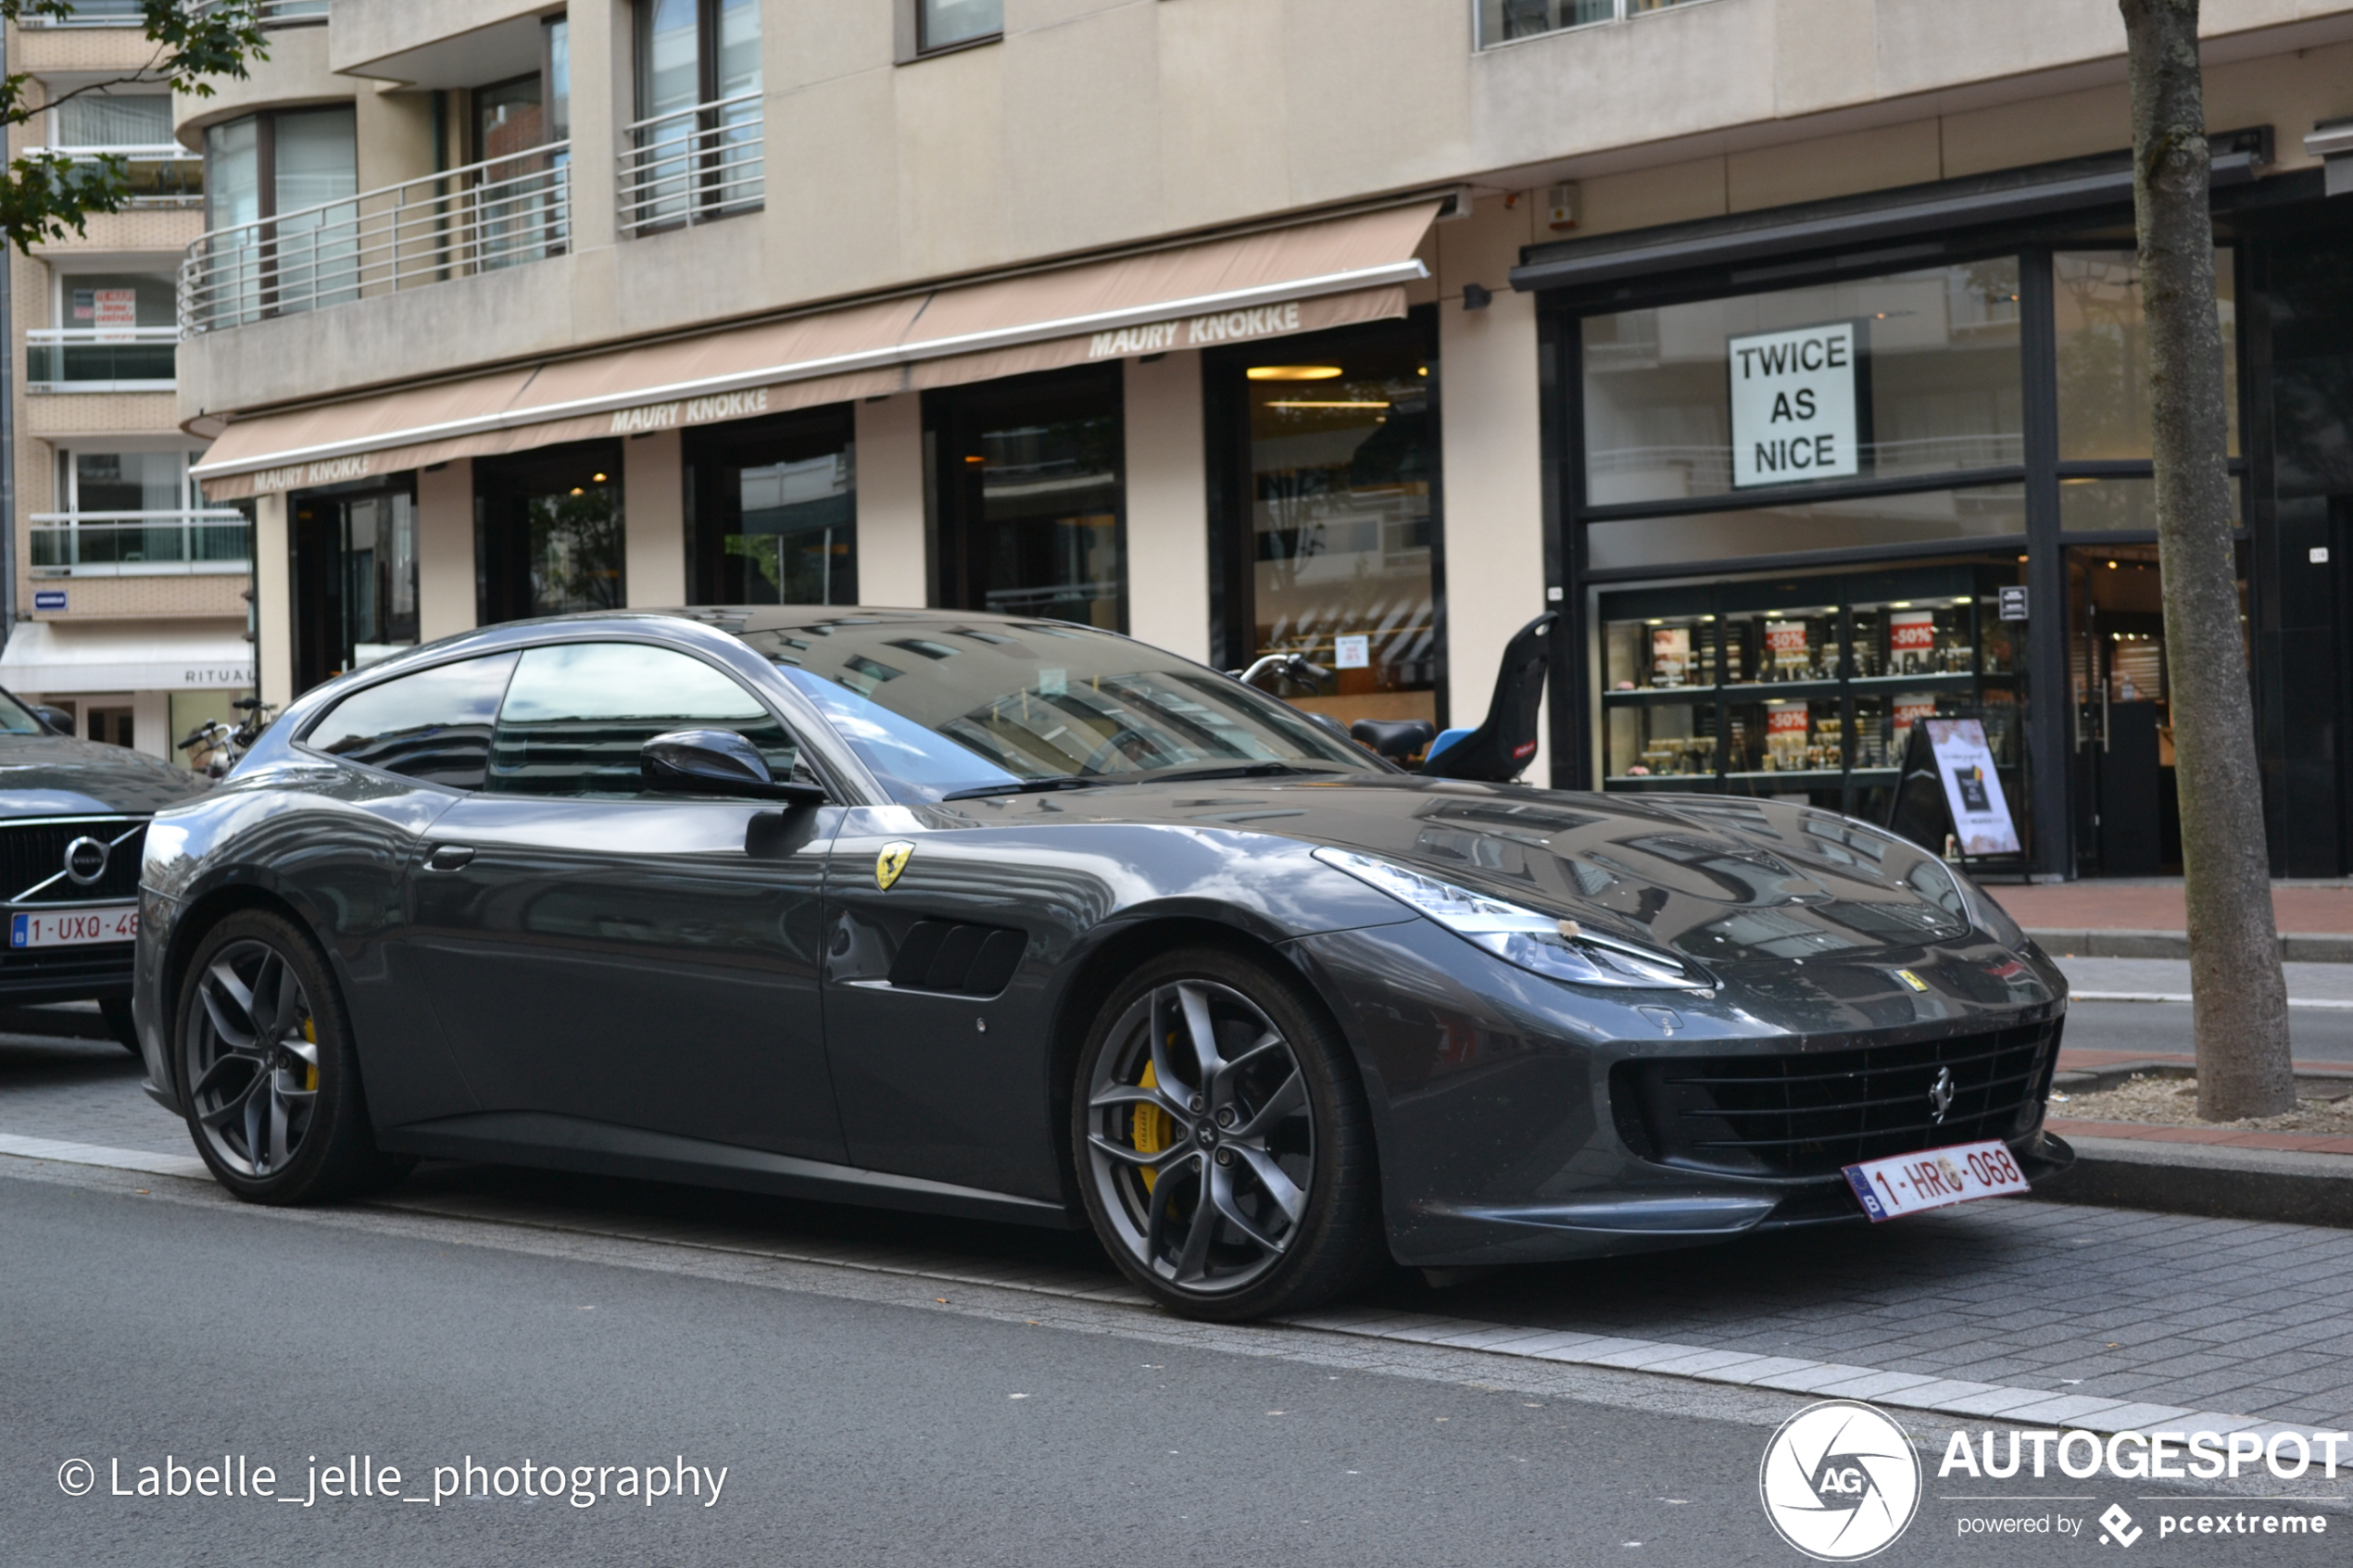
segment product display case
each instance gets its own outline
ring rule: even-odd
[[[1883,814],[1911,727],[1926,717],[1981,717],[1998,762],[2015,786],[2019,763],[2022,627],[1998,619],[1997,589],[2020,580],[2014,566],[1976,562],[1859,574],[1601,592],[1598,611],[1604,789],[1697,791],[1791,797],[1867,817]]]

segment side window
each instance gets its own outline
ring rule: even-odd
[[[305,737],[311,748],[351,761],[417,779],[468,789],[480,789],[484,784],[499,702],[519,659],[511,651],[435,667],[370,687],[336,703]]]
[[[687,728],[731,729],[755,745],[778,778],[791,775],[799,757],[791,736],[744,687],[720,671],[681,653],[641,645],[601,643],[537,647],[524,651],[499,713],[492,752],[489,788],[496,793],[546,796],[634,796],[641,793],[639,752],[645,742],[662,733]]]

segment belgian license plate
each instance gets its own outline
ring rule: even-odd
[[[2027,1193],[2030,1186],[2007,1148],[2000,1141],[1985,1141],[1885,1158],[1845,1167],[1843,1173],[1869,1219],[1875,1223],[1984,1198]]]
[[[13,949],[65,947],[127,942],[135,939],[138,930],[138,905],[127,904],[63,911],[19,912],[12,915],[9,932],[9,947]]]

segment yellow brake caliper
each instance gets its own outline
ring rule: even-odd
[[[305,1091],[316,1091],[319,1080],[318,1069],[315,1060],[306,1063]],[[303,1024],[303,1033],[305,1040],[315,1048],[318,1041],[314,1019],[305,1018]]]
[[[1131,1142],[1139,1153],[1156,1153],[1167,1145],[1169,1130],[1165,1114],[1155,1105],[1139,1104],[1135,1107],[1131,1121]],[[1156,1078],[1153,1066],[1148,1061],[1139,1081],[1139,1086],[1149,1088],[1156,1085]],[[1156,1181],[1156,1171],[1144,1167],[1139,1172],[1149,1195]]]

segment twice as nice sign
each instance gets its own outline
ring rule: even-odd
[[[1858,474],[1859,461],[1856,328],[1852,320],[1730,338],[1727,343],[1734,486],[1741,487]]]

